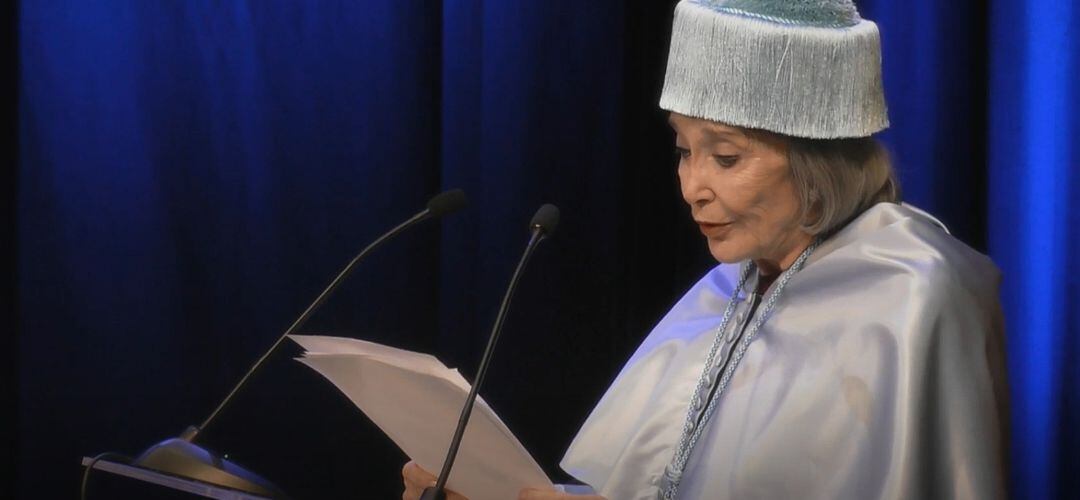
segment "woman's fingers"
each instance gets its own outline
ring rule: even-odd
[[[435,485],[437,478],[432,474],[422,468],[413,461],[406,463],[402,470],[402,475],[406,486],[414,486],[422,488]]]
[[[413,461],[411,461],[403,465],[402,474],[405,490],[402,495],[402,500],[419,500],[424,489],[435,484],[436,478]]]
[[[405,486],[405,490],[402,496],[403,500],[418,500],[426,488],[435,486],[437,479],[435,475],[425,470],[412,460],[404,465],[402,472],[403,481]],[[446,496],[447,500],[467,500],[465,497],[450,490],[446,490]]]
[[[518,500],[606,500],[602,497],[597,495],[576,495],[554,491],[533,489],[522,489],[519,494]]]
[[[522,489],[519,494],[518,500],[559,500],[569,498],[566,494],[554,491],[546,491],[534,489]]]
[[[419,500],[422,493],[422,490],[412,487],[407,486],[404,491],[402,495],[402,500]]]
[[[437,480],[436,476],[418,465],[413,460],[403,465],[402,474],[405,490],[402,496],[403,500],[418,500],[426,488],[434,486]],[[523,489],[519,494],[519,500],[605,500],[601,497],[592,495],[572,495],[555,491],[547,491],[535,489]],[[467,498],[455,492],[447,490],[446,495],[447,500],[467,500]]]

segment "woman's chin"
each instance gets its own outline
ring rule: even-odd
[[[720,242],[709,240],[709,249],[711,254],[718,262],[726,264],[737,263],[747,259],[748,257],[746,252],[734,247],[728,242]]]

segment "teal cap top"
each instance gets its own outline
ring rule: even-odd
[[[829,28],[851,27],[859,23],[861,19],[852,0],[690,0],[693,2],[718,12],[745,16],[783,24]]]

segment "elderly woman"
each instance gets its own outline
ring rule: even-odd
[[[677,7],[661,107],[671,112],[682,195],[719,265],[692,287],[646,338],[584,424],[563,459],[562,468],[594,490],[590,498],[627,499],[822,498],[998,498],[1004,496],[1004,454],[1007,419],[997,272],[992,262],[955,239],[933,217],[899,202],[899,191],[887,154],[872,135],[888,126],[881,82],[879,36],[875,23],[861,19],[850,0],[683,0]],[[413,498],[435,478],[411,463],[405,467],[406,498]],[[570,494],[526,490],[521,498],[570,498]]]

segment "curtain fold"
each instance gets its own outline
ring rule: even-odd
[[[988,214],[990,233],[990,254],[1003,271],[1002,296],[1008,328],[1008,353],[1012,397],[1013,463],[1012,482],[1017,496],[1028,498],[1067,498],[1080,493],[1074,471],[1080,460],[1080,440],[1074,425],[1080,421],[1080,387],[1077,383],[1080,363],[1080,283],[1076,277],[1080,269],[1080,219],[1072,206],[1080,197],[1080,127],[1076,114],[1080,111],[1080,42],[1080,8],[1068,1],[1032,0],[1024,2],[993,1],[989,50],[992,56],[989,135],[990,207]]]
[[[20,186],[18,191],[20,310],[20,498],[65,498],[75,495],[78,456],[109,450],[132,454],[201,421],[257,357],[364,243],[419,209],[439,187],[438,154],[439,14],[424,16],[429,2],[400,0],[306,4],[284,1],[237,2],[35,1],[20,4]],[[380,496],[390,493],[397,469],[393,447],[332,421],[340,403],[294,366],[288,345],[204,436],[206,446],[234,454],[243,463],[309,497],[335,497],[335,488],[359,489],[357,484],[334,485],[362,467],[389,479]],[[437,228],[427,226],[402,237],[374,266],[365,266],[312,321],[307,330],[397,339],[416,348],[437,325],[436,317],[416,313],[416,304],[436,302],[429,278],[436,273]],[[289,472],[295,455],[308,456],[305,474]],[[343,443],[312,450],[309,441]],[[373,455],[356,458],[356,450],[368,450]],[[292,425],[305,431],[281,432]]]

